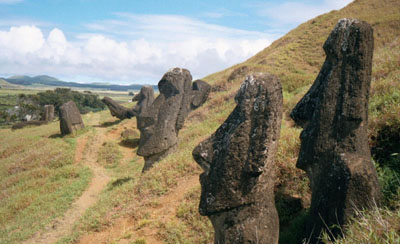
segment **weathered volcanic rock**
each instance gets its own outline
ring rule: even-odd
[[[138,94],[135,95],[132,99],[132,101],[137,101],[137,102],[136,106],[132,109],[134,114],[138,115],[144,111],[149,110],[147,109],[151,106],[155,99],[154,95],[154,91],[152,87],[150,86],[143,86]],[[138,127],[142,127],[140,125],[140,119],[137,115]]]
[[[134,138],[139,136],[139,134],[137,130],[127,129],[126,129],[122,131],[121,136],[124,139],[129,139]]]
[[[310,220],[308,224],[308,236],[312,236],[312,243],[319,243],[318,237],[323,229],[327,226],[338,226],[327,232],[335,236],[340,234],[339,226],[344,225],[355,209],[369,208],[374,201],[379,202],[380,195],[376,171],[371,161],[367,132],[368,112],[368,103],[370,86],[373,49],[373,31],[370,25],[364,22],[353,19],[342,19],[338,23],[324,44],[324,49],[327,56],[319,75],[310,89],[292,111],[291,116],[295,122],[304,128],[301,134],[301,149],[296,167],[306,171],[311,183],[312,197],[310,211]]]
[[[80,113],[76,105],[73,101],[68,101],[70,102],[65,103],[61,106],[60,107],[60,127],[61,133],[62,135],[71,134],[75,132],[75,131],[79,129],[84,128],[84,124],[81,117]]]
[[[44,113],[41,119],[43,121],[53,121],[54,119],[54,110],[55,110],[53,105],[45,105],[44,108]]]
[[[280,133],[280,129],[282,114],[282,90],[280,82],[276,76],[261,73],[250,76],[245,80],[235,98],[237,105],[230,115],[211,137],[199,144],[193,151],[193,157],[205,172],[200,175],[201,189],[201,197],[199,209],[200,214],[209,217],[215,230],[215,237],[214,242],[219,244],[238,243],[263,243],[274,244],[278,243],[279,229],[279,222],[274,199],[275,167],[274,160]]]
[[[37,121],[33,120],[35,121],[25,121],[17,123],[12,125],[11,129],[14,130],[21,129],[28,126],[39,126],[44,125],[48,123],[48,121]]]
[[[116,117],[121,120],[131,118],[137,115],[133,112],[133,110],[127,108],[119,104],[113,100],[109,97],[104,97],[102,100],[103,103],[106,104],[109,109],[112,116]]]
[[[199,80],[197,80],[193,82],[192,87],[192,92],[191,90],[192,97],[191,102],[190,109],[193,110],[199,107],[203,104],[204,104],[207,99],[209,95],[211,90],[211,86],[207,83],[205,81]]]
[[[178,130],[180,129],[183,124],[187,112],[180,111],[190,104],[190,100],[185,98],[185,91],[190,90],[192,77],[189,71],[185,69],[175,68],[165,74],[159,82],[158,86],[160,94],[148,108],[143,110],[138,115],[138,128],[141,133],[139,146],[137,154],[145,158],[145,164],[143,171],[148,169],[156,162],[173,150],[177,143]],[[187,104],[183,104],[187,100]]]

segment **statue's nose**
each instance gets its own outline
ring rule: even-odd
[[[202,142],[197,146],[195,148],[192,153],[194,159],[200,166],[205,172],[207,174],[208,174],[212,160],[213,155],[212,144],[210,138]]]

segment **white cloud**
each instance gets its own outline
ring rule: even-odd
[[[40,29],[34,26],[22,26],[20,27],[11,27],[8,32],[0,31],[0,46],[3,46],[16,52],[21,54],[34,52],[40,49],[43,45],[45,41],[42,33]]]
[[[257,11],[259,15],[267,17],[274,20],[281,24],[299,24],[315,17],[322,14],[332,10],[337,10],[345,6],[354,0],[324,0],[319,3],[315,3],[293,2],[285,2],[277,5],[275,4],[264,4],[257,6],[258,10]]]
[[[87,24],[88,32],[79,34],[76,39],[67,39],[62,30],[55,28],[45,37],[41,29],[35,26],[27,26],[12,27],[7,31],[0,31],[0,49],[5,51],[0,52],[0,73],[7,74],[46,74],[58,77],[88,77],[95,78],[101,81],[125,81],[126,83],[143,82],[156,84],[164,72],[173,67],[187,67],[195,78],[199,78],[245,60],[270,44],[271,40],[265,33],[243,30],[208,24],[198,20],[182,16],[166,15],[132,15],[120,12],[115,20],[105,20]]]

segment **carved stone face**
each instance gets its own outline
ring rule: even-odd
[[[301,147],[297,163],[297,167],[306,171],[311,183],[312,196],[310,210],[311,221],[307,226],[312,243],[320,243],[316,240],[321,230],[327,226],[346,224],[347,218],[353,213],[354,207],[360,209],[367,207],[372,199],[379,200],[379,187],[375,169],[371,161],[368,143],[367,125],[368,102],[371,74],[373,47],[373,37],[372,28],[367,23],[352,19],[341,19],[331,33],[324,45],[326,59],[316,80],[310,89],[292,111],[291,116],[294,121],[303,128],[301,135]],[[339,228],[329,229],[329,233],[336,235],[340,232]]]
[[[190,88],[192,78],[188,70],[176,68],[164,74],[164,75],[158,84],[160,94],[147,109],[139,114],[138,119],[138,127],[141,131],[141,137],[138,151],[138,155],[145,156],[149,156],[160,153],[176,145],[178,132],[176,124],[179,118],[182,105],[182,101],[185,94],[184,86],[189,86]]]
[[[319,75],[310,89],[293,110],[291,114],[292,119],[304,129],[301,134],[301,148],[297,166],[305,170],[317,162],[311,155],[319,158],[321,154],[329,157],[326,152],[342,150],[334,148],[338,145],[346,150],[361,150],[354,145],[362,145],[364,133],[358,133],[366,128],[360,123],[367,120],[367,106],[369,91],[370,69],[372,57],[373,41],[371,31],[366,31],[369,27],[363,23],[349,19],[342,19],[337,25],[328,38],[324,45],[324,49],[327,56]]]
[[[199,211],[203,215],[208,215],[250,204],[255,203],[255,186],[260,180],[259,176],[263,173],[268,151],[275,147],[276,134],[275,130],[278,122],[280,126],[279,112],[282,104],[280,85],[274,76],[260,74],[248,77],[241,87],[235,98],[236,107],[226,120],[211,137],[200,143],[193,151],[194,160],[203,168],[204,172],[200,177],[202,192]]]

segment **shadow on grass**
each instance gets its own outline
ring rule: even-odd
[[[120,186],[129,181],[133,179],[134,178],[129,177],[125,177],[125,178],[116,179],[116,180],[112,182],[108,188],[109,191],[114,189],[116,187]]]
[[[110,122],[108,121],[103,123],[99,125],[94,125],[94,127],[100,127],[104,128],[119,124],[122,120],[115,120],[117,121]]]
[[[20,129],[30,126],[39,126],[43,125],[48,124],[48,121],[24,121],[22,122],[16,123],[11,127],[13,131],[14,130]]]
[[[118,144],[121,146],[129,148],[134,148],[138,147],[139,143],[139,138],[134,138],[132,139],[124,139]]]
[[[306,236],[304,235],[306,228],[306,222],[308,218],[308,213],[306,207],[305,209],[300,198],[294,197],[280,192],[276,192],[275,198],[275,202],[279,217],[280,227],[280,233],[279,244],[303,243],[302,241]]]
[[[58,138],[62,138],[63,137],[61,133],[57,133],[55,134],[51,135],[47,138],[55,139]]]

